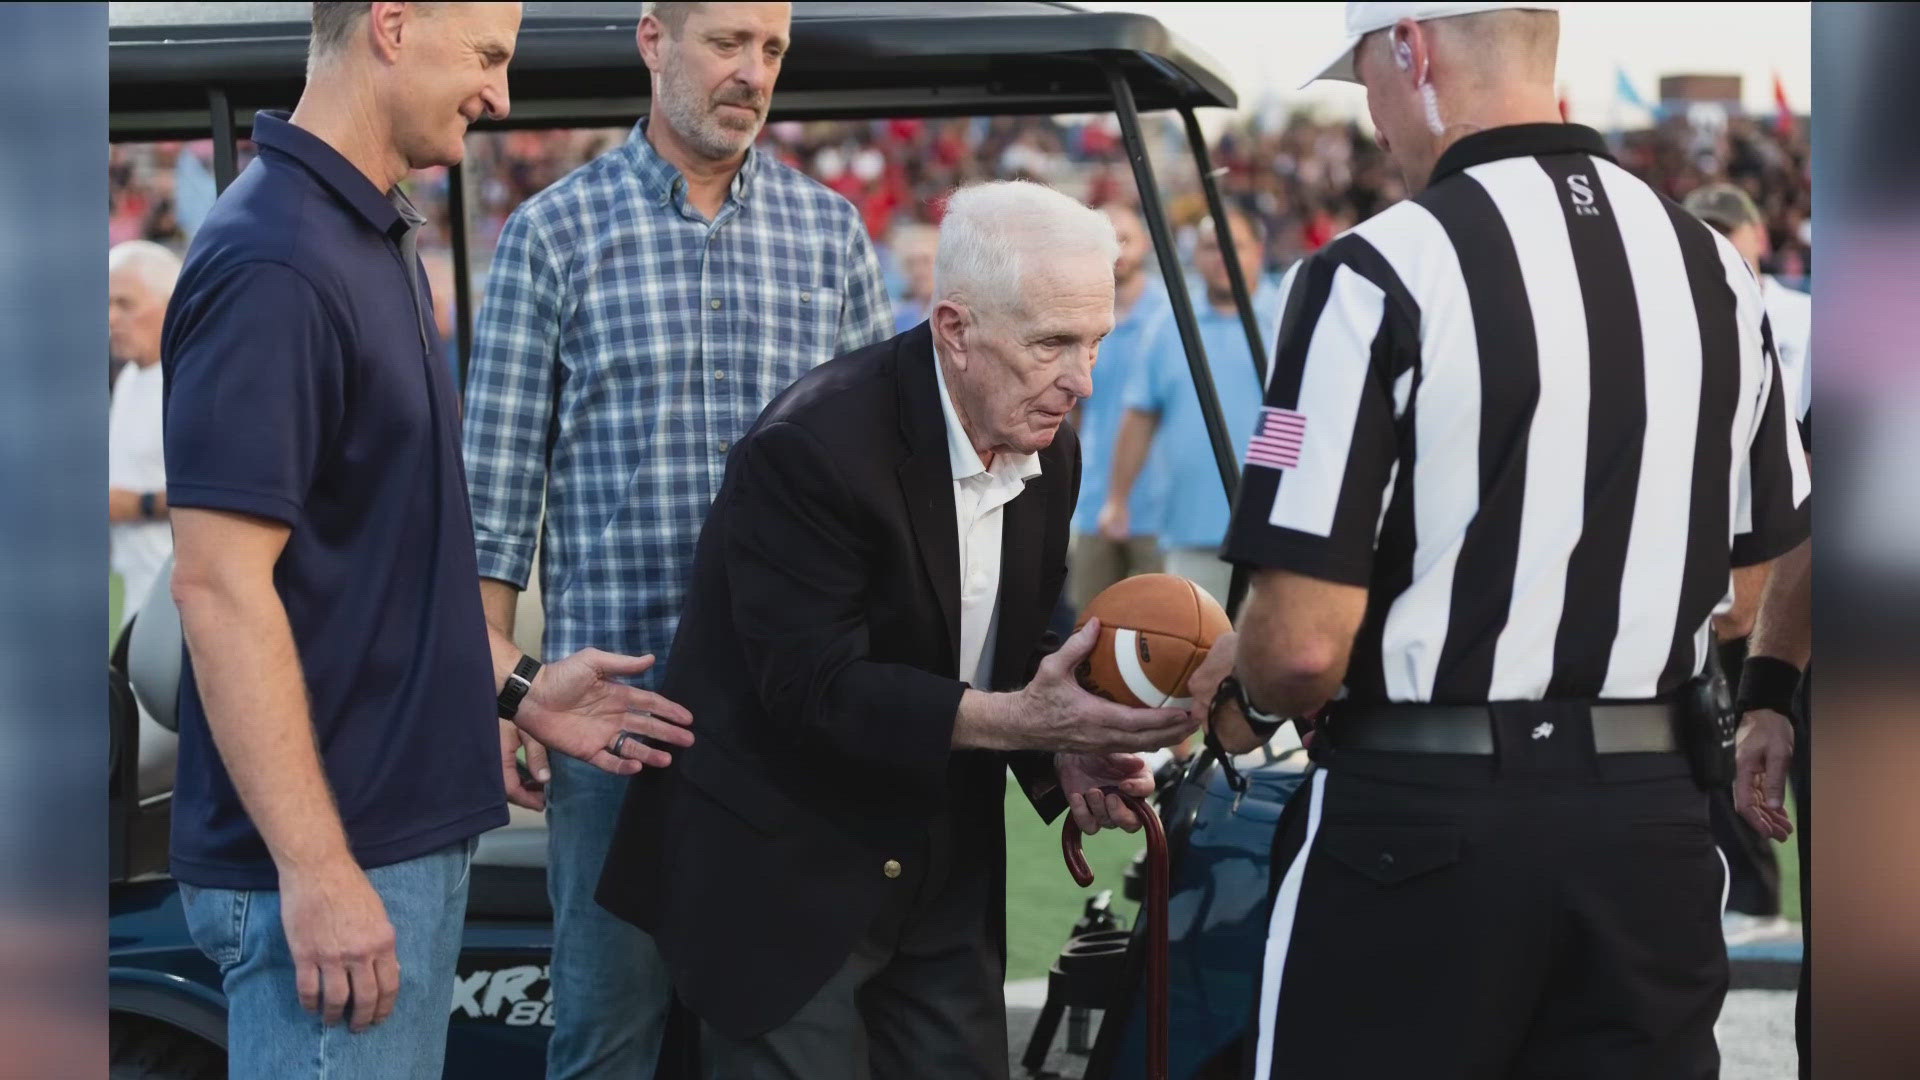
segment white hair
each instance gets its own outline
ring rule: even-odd
[[[1091,256],[1110,268],[1119,258],[1120,244],[1109,216],[1043,184],[1018,180],[995,181],[962,187],[950,195],[940,227],[935,267],[934,299],[960,302],[981,313],[1016,311],[1023,295],[1023,265],[1028,255],[1051,262]]]
[[[110,249],[108,259],[110,277],[124,269],[135,273],[157,299],[163,302],[170,298],[182,266],[180,258],[169,249],[155,242],[137,239],[121,242]]]

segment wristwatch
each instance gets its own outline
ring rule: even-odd
[[[156,516],[156,495],[151,492],[140,493],[138,500],[139,512],[142,518],[146,520],[153,520]]]
[[[1243,682],[1230,673],[1221,682],[1214,698],[1214,708],[1218,708],[1220,703],[1230,697],[1238,704],[1250,729],[1263,741],[1270,739],[1289,718],[1265,712],[1254,705]]]
[[[504,720],[513,720],[522,701],[530,689],[531,681],[542,667],[541,663],[524,654],[512,673],[507,676],[504,687],[498,698],[498,717]]]

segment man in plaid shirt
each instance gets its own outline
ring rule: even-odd
[[[773,397],[815,364],[891,336],[890,307],[874,252],[857,210],[838,195],[751,147],[763,123],[788,39],[790,4],[649,4],[637,37],[653,83],[650,110],[627,141],[525,202],[504,228],[488,277],[467,388],[464,439],[483,595],[489,621],[508,634],[540,539],[547,656],[562,656],[586,646],[667,660],[699,532],[723,474],[727,452]],[[551,978],[556,1024],[549,1051],[549,1077],[650,1077],[672,992],[658,952],[646,934],[600,909],[592,899],[626,783],[557,754],[551,760],[529,745],[529,767],[546,791],[521,785],[513,763],[518,731],[502,726],[504,767],[514,802],[549,812],[549,889],[556,916]],[[651,690],[658,667],[639,682]]]

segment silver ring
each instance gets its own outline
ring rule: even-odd
[[[624,729],[619,731],[607,747],[607,751],[616,758],[625,759],[621,751],[625,743],[630,739],[638,741],[640,737],[632,732]]]

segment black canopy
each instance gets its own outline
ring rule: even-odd
[[[1088,11],[1059,3],[801,3],[794,4],[793,45],[774,98],[773,119],[1105,112],[1114,105],[1101,60],[1117,61],[1142,111],[1236,105],[1236,97],[1220,67],[1145,14]],[[303,82],[310,4],[267,3],[114,3],[110,5],[110,124],[115,140],[207,135],[209,90],[222,89],[242,130],[259,107],[292,107]],[[512,110],[506,126],[570,126],[629,123],[645,112],[648,80],[633,40],[640,3],[527,3],[511,74]]]

